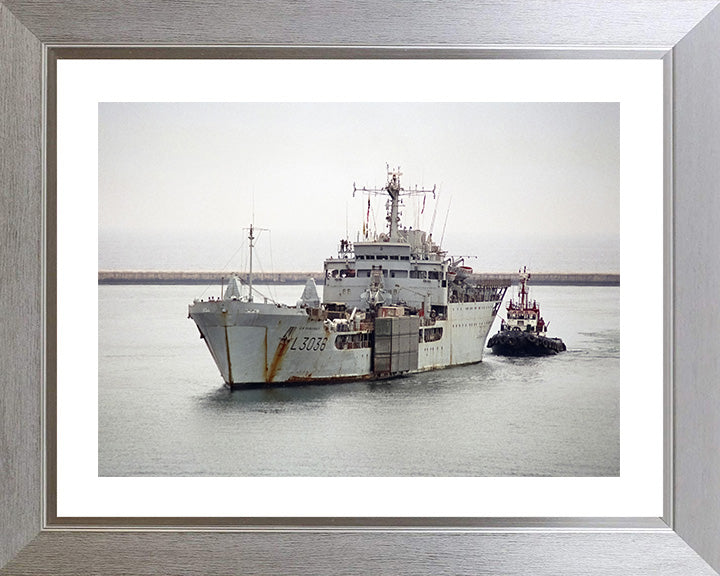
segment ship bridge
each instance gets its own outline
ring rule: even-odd
[[[430,252],[419,243],[415,245],[406,241],[381,241],[355,242],[352,253],[339,254],[337,258],[328,258],[324,263],[325,279],[323,302],[345,302],[348,308],[366,309],[375,304],[395,305],[402,304],[412,308],[429,310],[433,307],[447,306],[447,263],[442,260],[439,253]],[[425,232],[409,231],[410,238],[424,239]]]

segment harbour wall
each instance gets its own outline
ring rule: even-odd
[[[205,285],[219,284],[228,280],[233,272],[205,271],[160,271],[138,270],[101,270],[98,274],[98,283],[106,285],[173,285],[194,284]],[[530,279],[533,285],[598,286],[620,286],[620,275],[611,273],[532,273]],[[258,273],[253,275],[253,282],[257,284],[304,284],[310,276],[319,285],[324,283],[324,275],[319,273],[280,272],[278,273]],[[518,274],[485,273],[472,275],[473,279],[478,282],[518,284]],[[246,273],[237,274],[244,282],[248,278]]]

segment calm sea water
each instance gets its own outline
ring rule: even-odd
[[[619,287],[532,287],[532,296],[539,301],[551,335],[562,337],[569,350],[555,357],[511,359],[495,356],[488,349],[482,363],[383,381],[239,391],[227,390],[193,322],[187,318],[187,305],[196,297],[219,294],[219,287],[177,286],[99,286],[99,475],[104,476],[614,476],[619,474]],[[294,304],[302,291],[302,286],[264,287],[282,301]]]

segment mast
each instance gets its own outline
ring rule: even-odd
[[[386,189],[391,199],[391,211],[388,217],[389,223],[390,241],[396,241],[398,234],[399,212],[399,201],[400,191],[399,176],[402,174],[398,171],[391,174]]]
[[[253,242],[255,238],[253,232],[253,224],[251,224],[249,230],[249,272],[248,281],[249,289],[248,302],[253,302],[252,284],[253,276],[253,246],[254,248]]]
[[[417,188],[409,190],[402,188],[400,184],[400,177],[402,174],[399,169],[391,170],[388,165],[387,170],[388,180],[386,186],[382,188],[357,188],[354,184],[353,197],[357,191],[361,191],[371,194],[377,194],[385,192],[390,196],[390,208],[389,213],[386,218],[388,222],[389,232],[389,241],[395,241],[399,240],[399,208],[400,196],[418,195],[423,194],[432,193],[435,199],[435,186],[432,190],[420,189]]]
[[[519,271],[520,276],[521,290],[521,307],[524,311],[527,307],[527,298],[528,294],[526,286],[526,283],[529,277],[526,271],[526,266],[520,273]]]

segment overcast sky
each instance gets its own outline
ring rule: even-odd
[[[619,244],[619,105],[614,103],[544,103],[274,104],[101,103],[99,109],[99,204],[100,268],[103,264],[103,250],[111,250],[107,239],[144,238],[148,249],[161,251],[173,241],[215,245],[216,239],[225,239],[229,258],[245,237],[242,229],[250,224],[271,229],[275,270],[318,270],[348,227],[351,240],[362,226],[367,206],[367,197],[352,198],[353,182],[360,186],[383,186],[388,164],[402,168],[404,187],[438,187],[437,212],[429,196],[421,216],[422,198],[407,201],[403,224],[428,229],[435,212],[434,238],[439,241],[446,221],[443,246],[457,253],[484,251],[489,244],[511,238],[516,242],[540,243],[559,238],[591,248],[598,237]],[[384,226],[384,199],[376,202],[375,217],[378,227]],[[137,253],[138,268],[143,268],[143,254]],[[518,268],[513,261],[506,270]],[[154,247],[152,238],[162,238]]]

